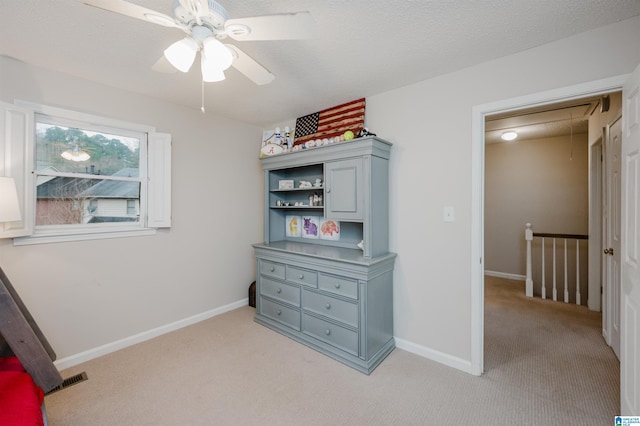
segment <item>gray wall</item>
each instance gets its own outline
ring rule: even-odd
[[[0,240],[0,261],[3,268],[61,359],[72,356],[231,304],[247,297],[247,288],[254,279],[255,263],[250,243],[262,241],[262,171],[257,161],[262,132],[260,128],[165,103],[159,100],[117,90],[73,77],[40,69],[5,57],[0,57],[0,100],[7,102],[20,99],[152,126],[173,136],[172,161],[173,226],[152,236],[34,245],[14,247],[11,240]]]
[[[394,323],[396,340],[403,346],[415,352],[464,369],[471,364],[472,346],[472,245],[472,120],[473,107],[594,81],[630,73],[640,62],[640,52],[635,41],[640,39],[640,16],[476,66],[367,98],[366,124],[369,130],[394,143],[390,164],[391,210],[390,247],[398,256],[394,278]],[[456,220],[452,223],[443,223],[443,206],[454,206]]]
[[[570,136],[490,144],[485,147],[485,270],[494,272],[524,276],[526,272],[526,247],[524,237],[525,223],[532,223],[534,232],[576,234],[588,234],[588,161],[587,134],[573,135],[573,159],[569,159],[572,142]]]

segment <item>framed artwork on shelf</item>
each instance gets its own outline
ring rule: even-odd
[[[319,238],[319,216],[302,216],[302,238],[315,239]]]
[[[279,180],[279,184],[278,189],[293,189],[294,187],[294,181],[289,179],[285,179],[287,180]]]
[[[350,131],[355,135],[364,129],[365,109],[366,98],[362,98],[301,117],[296,119],[294,146],[301,145],[309,141],[316,140],[332,139],[345,133],[345,131]]]
[[[320,218],[320,226],[319,237],[320,239],[336,241],[340,240],[340,222],[324,218]]]
[[[285,232],[287,237],[301,237],[301,217],[296,215],[286,215],[285,226],[286,227]]]

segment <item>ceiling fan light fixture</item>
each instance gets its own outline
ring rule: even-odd
[[[514,131],[506,131],[508,132],[504,132],[501,136],[501,139],[507,141],[511,141],[515,140],[518,136],[518,133]]]
[[[215,63],[212,64],[210,60],[203,54],[201,58],[201,65],[202,77],[204,82],[218,82],[224,80],[225,76],[223,70],[217,67]]]
[[[199,48],[198,44],[190,37],[187,37],[174,43],[164,51],[164,55],[169,62],[177,69],[182,72],[188,72],[194,62],[196,54]]]
[[[61,155],[64,159],[76,162],[86,161],[90,159],[90,155],[86,152],[79,149],[78,145],[75,145],[73,149],[69,149],[64,151]]]
[[[207,67],[214,67],[224,71],[230,67],[234,57],[231,51],[222,43],[214,37],[207,37],[203,42],[203,49],[202,54],[204,59],[206,57]]]

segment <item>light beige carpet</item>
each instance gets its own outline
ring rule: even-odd
[[[619,363],[600,335],[600,316],[580,307],[530,300],[518,296],[520,283],[487,278],[485,337],[485,375],[475,377],[396,348],[369,377],[253,322],[254,308],[245,307],[66,370],[63,378],[86,370],[89,380],[47,396],[45,400],[50,424],[56,425],[449,425],[609,425],[618,411]]]

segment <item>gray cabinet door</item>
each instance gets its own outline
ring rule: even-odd
[[[325,204],[326,208],[325,213],[327,218],[342,220],[364,220],[364,193],[363,158],[349,159],[325,163]]]

